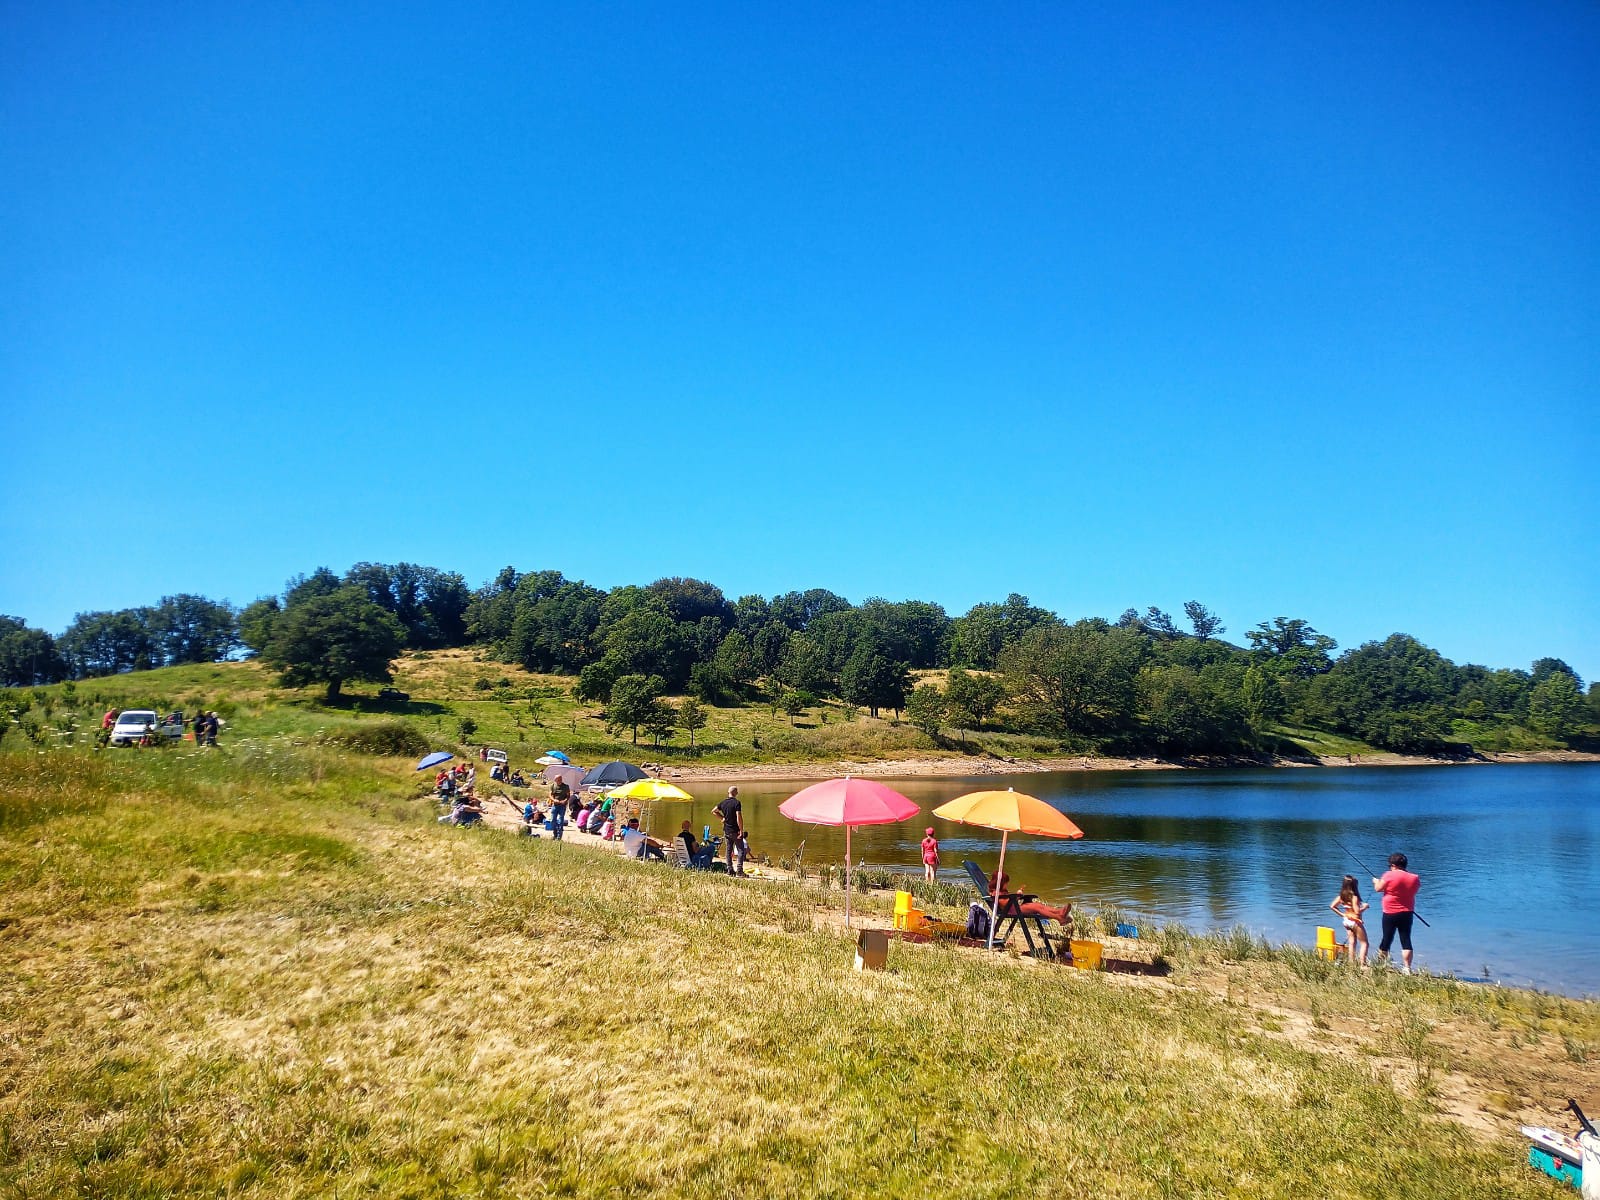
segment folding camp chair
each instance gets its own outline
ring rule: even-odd
[[[1037,895],[1009,893],[997,898],[990,895],[988,878],[977,864],[967,859],[962,863],[978,890],[980,898],[987,903],[994,926],[993,942],[996,947],[1003,946],[1013,929],[1021,929],[1032,957],[1058,958],[1058,952],[1047,923],[1051,918],[1023,912],[1023,906],[1038,899]],[[1067,935],[1063,929],[1056,936],[1065,943]]]

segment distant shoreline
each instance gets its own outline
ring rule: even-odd
[[[1568,763],[1600,763],[1600,753],[1555,750],[1475,754],[1465,759],[1380,753],[1326,756],[1314,759],[1270,759],[1165,760],[1152,757],[1124,758],[1079,755],[1025,759],[990,757],[948,757],[869,761],[840,760],[828,763],[760,763],[700,765],[661,764],[665,777],[692,780],[735,780],[757,777],[787,779],[817,779],[849,774],[886,778],[963,777],[1073,771],[1185,770],[1256,768],[1264,769],[1334,767],[1465,766]]]

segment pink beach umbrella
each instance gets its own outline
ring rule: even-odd
[[[846,829],[846,925],[850,926],[851,888],[851,829],[858,825],[898,823],[916,815],[920,810],[914,802],[886,785],[872,780],[847,776],[811,785],[794,794],[779,806],[779,812],[797,823],[842,826]]]
[[[548,766],[541,774],[541,778],[552,782],[559,778],[565,780],[570,788],[575,792],[579,789],[583,776],[585,772],[583,768],[570,765],[557,764]]]

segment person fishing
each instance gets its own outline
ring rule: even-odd
[[[1402,950],[1403,973],[1408,975],[1412,973],[1413,951],[1411,940],[1412,925],[1415,914],[1415,898],[1420,886],[1420,876],[1407,870],[1408,862],[1405,854],[1397,852],[1389,857],[1389,870],[1382,876],[1373,878],[1373,889],[1382,894],[1382,937],[1379,947],[1380,961],[1388,961],[1392,943],[1398,934]]]

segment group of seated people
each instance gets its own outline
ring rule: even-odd
[[[493,781],[507,784],[512,787],[521,788],[531,786],[520,770],[510,770],[506,763],[494,762],[491,768],[490,777]]]
[[[465,789],[455,796],[450,812],[438,818],[439,822],[463,826],[480,824],[483,819],[483,807],[481,799],[470,789]]]

